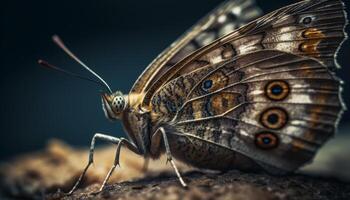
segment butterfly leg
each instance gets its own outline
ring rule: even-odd
[[[110,142],[115,144],[119,144],[121,140],[121,139],[110,136],[104,134],[96,133],[93,138],[92,138],[90,147],[88,163],[84,169],[84,170],[77,181],[73,187],[67,194],[70,195],[75,191],[82,181],[89,168],[94,161],[93,157],[94,155],[95,143],[97,139],[104,141]]]
[[[137,148],[134,144],[130,142],[126,139],[124,138],[120,138],[118,143],[117,146],[115,157],[113,165],[110,169],[102,184],[100,188],[95,194],[100,193],[105,187],[112,174],[117,166],[120,166],[119,161],[121,149],[122,144],[123,145],[128,149],[137,154],[139,154],[139,152]]]
[[[144,161],[142,169],[143,172],[147,172],[148,170],[149,165],[149,161],[150,159],[149,158],[145,158]]]
[[[167,159],[167,163],[169,162],[175,171],[176,174],[180,182],[183,187],[187,187],[187,185],[184,181],[173,159],[170,149],[170,147],[166,133],[163,127],[160,127],[152,137],[151,140],[151,153],[153,150],[153,152],[160,148],[160,144],[162,137],[163,139],[163,140],[166,152]]]

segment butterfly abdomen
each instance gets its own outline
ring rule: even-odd
[[[259,170],[260,168],[253,160],[239,153],[221,146],[217,144],[206,141],[199,137],[187,136],[183,136],[175,134],[169,134],[169,138],[170,144],[173,150],[172,152],[175,157],[180,160],[195,167],[206,169],[225,171],[228,170],[235,169],[255,171]]]

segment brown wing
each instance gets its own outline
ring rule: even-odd
[[[219,6],[196,24],[157,57],[146,69],[140,76],[129,93],[141,93],[147,90],[149,85],[151,85],[169,68],[182,59],[194,51],[231,32],[241,26],[260,16],[261,12],[259,8],[255,6],[254,0],[228,0]]]
[[[254,160],[271,173],[283,171],[292,171],[311,160],[320,146],[333,136],[343,108],[340,96],[340,81],[330,72],[326,66],[314,59],[275,50],[261,50],[242,55],[223,63],[208,66],[173,79],[156,92],[152,99],[152,117],[153,125],[166,124],[174,129],[190,138],[198,139],[236,151]]]
[[[179,76],[190,72],[199,68],[217,64],[234,58],[236,56],[263,49],[275,49],[299,55],[317,59],[330,69],[335,69],[337,65],[334,59],[337,51],[340,45],[346,36],[344,30],[346,22],[346,15],[344,9],[344,3],[340,0],[305,0],[283,8],[266,15],[231,33],[198,50],[169,69],[150,86],[145,95],[143,102],[144,107],[150,105],[150,100],[154,94],[162,85]]]

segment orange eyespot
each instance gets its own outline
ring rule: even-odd
[[[217,90],[227,85],[229,79],[222,71],[218,71],[209,76],[207,79],[202,82],[201,87],[203,91],[208,92],[212,92]]]
[[[288,115],[286,111],[285,110],[281,108],[276,107],[274,108],[270,108],[266,110],[262,113],[260,117],[260,121],[264,127],[275,130],[283,128],[287,123],[288,119]]]
[[[268,98],[272,100],[279,101],[283,100],[289,95],[290,89],[289,85],[287,82],[278,80],[280,81],[272,81],[267,84],[265,88],[265,94]]]
[[[310,53],[317,52],[317,45],[319,44],[308,42],[304,43],[303,43],[299,46],[299,50],[303,52]]]
[[[302,37],[309,40],[307,40],[299,45],[299,51],[311,54],[314,53],[319,53],[318,51],[319,45],[325,37],[325,36],[322,32],[322,31],[315,28],[311,28],[306,30],[302,33]]]
[[[323,32],[315,28],[311,28],[306,30],[302,33],[303,38],[310,39],[318,39],[323,38],[326,36],[322,33]]]
[[[273,149],[277,147],[279,143],[279,139],[278,138],[274,133],[268,132],[262,132],[255,135],[255,142],[256,146],[262,149],[267,150]]]

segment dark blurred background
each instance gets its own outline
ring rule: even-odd
[[[91,138],[95,132],[108,133],[119,137],[124,134],[119,122],[111,123],[105,118],[102,110],[99,92],[100,88],[96,85],[44,69],[38,66],[36,62],[38,58],[43,58],[55,64],[79,73],[88,74],[51,42],[51,36],[56,33],[63,38],[72,51],[96,71],[112,86],[113,90],[120,90],[127,93],[134,82],[149,63],[165,48],[194,23],[221,2],[221,0],[186,0],[166,1],[162,0],[140,1],[117,1],[113,0],[95,1],[42,0],[32,1],[7,0],[1,1],[0,56],[1,93],[0,104],[1,121],[0,140],[0,159],[6,159],[16,154],[36,150],[43,147],[49,138],[58,138],[74,145],[88,146]],[[346,83],[350,79],[350,70],[349,61],[346,57],[350,52],[350,45],[347,41],[338,55],[339,63],[344,67],[338,73]],[[276,1],[256,0],[265,13],[296,1],[290,0],[280,0]],[[340,125],[340,133],[346,132],[347,123],[350,119],[350,113],[346,111]],[[344,98],[347,103],[350,96],[350,82],[344,87]]]

